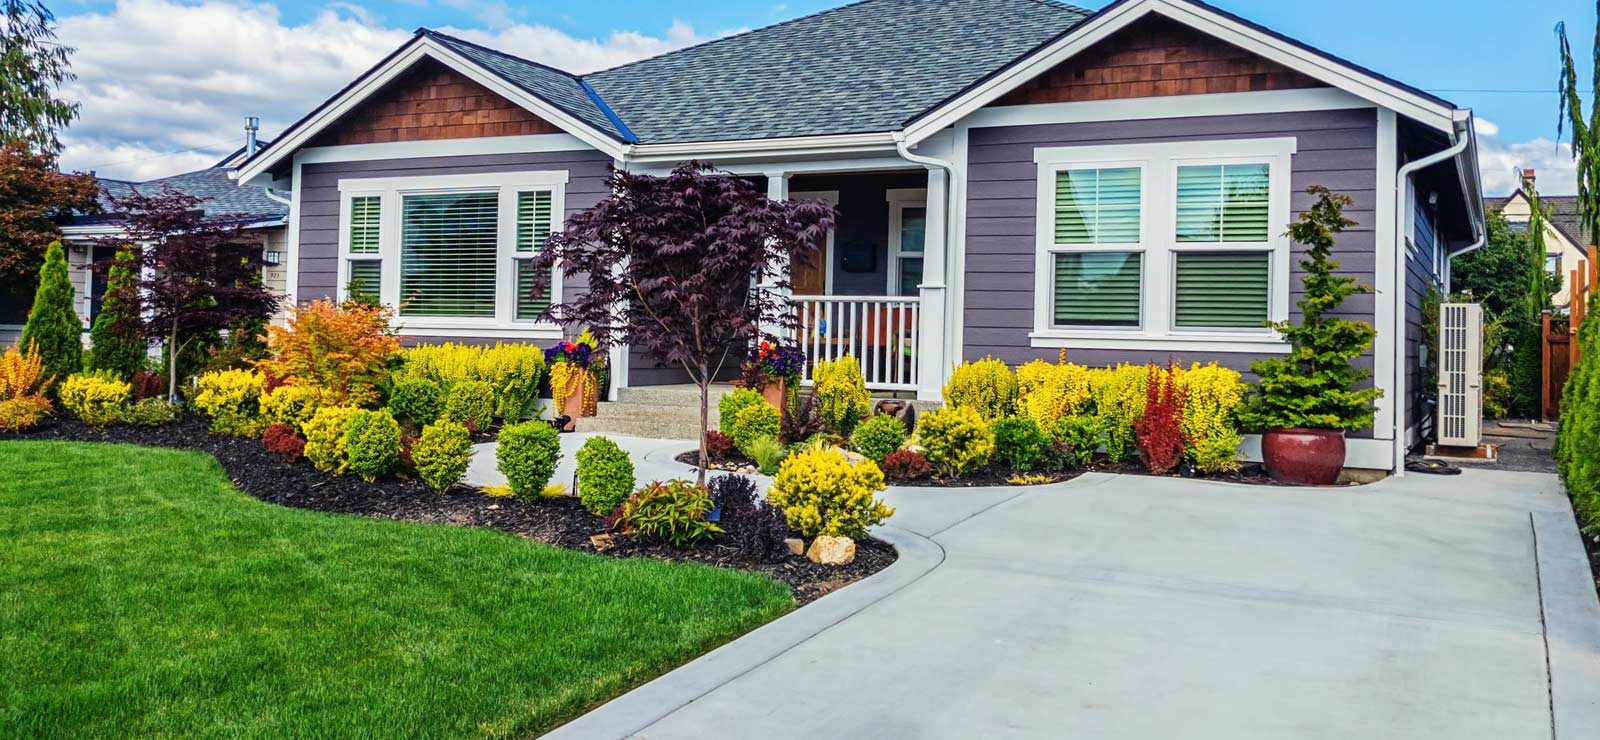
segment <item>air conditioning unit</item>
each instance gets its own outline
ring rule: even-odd
[[[1441,306],[1439,326],[1438,389],[1438,410],[1437,441],[1440,446],[1477,448],[1481,442],[1482,425],[1483,318],[1481,305],[1473,303],[1446,303]]]

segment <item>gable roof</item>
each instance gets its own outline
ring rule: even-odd
[[[584,77],[646,143],[676,143],[895,131],[915,116],[1089,17],[1091,11],[1045,0],[866,0],[850,5],[588,75]]]
[[[1540,203],[1547,207],[1548,215],[1547,222],[1572,244],[1581,249],[1591,241],[1585,232],[1578,211],[1578,200],[1576,196],[1540,196]],[[1502,208],[1513,200],[1520,198],[1527,200],[1524,190],[1520,189],[1500,202]]]
[[[231,160],[231,156],[216,167],[142,182],[99,178],[97,182],[102,214],[75,216],[65,227],[89,227],[114,225],[122,221],[111,198],[125,198],[135,193],[153,196],[169,190],[201,199],[199,206],[207,217],[237,219],[239,223],[281,225],[287,221],[288,205],[270,197],[266,188],[241,185],[232,179],[229,169],[222,165]],[[287,200],[288,193],[276,193]]]

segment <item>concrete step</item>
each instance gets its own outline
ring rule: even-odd
[[[598,404],[596,418],[604,418],[614,420],[626,420],[631,419],[661,421],[681,421],[699,423],[699,406],[660,406],[627,402],[607,403]],[[717,417],[717,409],[713,406],[710,411],[710,417]]]
[[[579,419],[577,426],[577,431],[589,433],[630,436],[639,438],[694,441],[698,439],[699,426],[697,420],[689,421],[637,418],[604,418],[598,417]]]
[[[699,399],[699,389],[692,385],[673,385],[671,386],[659,386],[633,387],[619,389],[619,398],[618,403],[643,404],[658,406],[681,406],[698,407]],[[722,395],[732,392],[733,387],[725,384],[713,384],[709,390],[710,401],[713,408]]]
[[[689,385],[620,388],[618,401],[599,403],[596,417],[578,421],[580,431],[661,439],[698,440],[700,395],[697,387]],[[731,386],[719,384],[710,388],[710,428],[718,428],[717,403],[723,395],[733,390]]]

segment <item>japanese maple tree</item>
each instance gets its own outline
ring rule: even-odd
[[[709,385],[724,369],[741,363],[753,342],[776,339],[797,321],[781,294],[789,288],[788,263],[816,251],[835,221],[834,207],[821,201],[774,201],[753,181],[717,170],[708,163],[690,162],[661,177],[614,171],[609,181],[610,196],[588,210],[569,216],[564,232],[553,233],[534,264],[542,280],[532,289],[536,299],[549,290],[550,267],[558,264],[568,278],[587,281],[587,289],[568,302],[553,303],[548,315],[559,323],[589,327],[601,348],[625,342],[655,361],[682,367],[700,389],[700,478],[703,483],[708,460],[705,439],[709,416]]]

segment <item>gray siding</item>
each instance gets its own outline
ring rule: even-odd
[[[1406,271],[1406,354],[1405,367],[1407,390],[1407,426],[1418,425],[1428,417],[1429,403],[1436,391],[1430,385],[1430,373],[1423,368],[1421,362],[1423,303],[1430,287],[1443,288],[1443,277],[1436,269],[1436,250],[1450,248],[1436,236],[1433,226],[1434,212],[1426,203],[1426,188],[1417,188],[1412,206],[1416,215],[1415,239],[1407,248]],[[1429,364],[1437,361],[1430,353]]]
[[[965,290],[965,359],[993,355],[1016,365],[1036,358],[1054,359],[1058,350],[1030,348],[1029,334],[1033,326],[1036,181],[1035,148],[1044,147],[1196,141],[1294,136],[1299,141],[1291,172],[1292,208],[1296,216],[1310,205],[1309,185],[1322,185],[1351,196],[1354,202],[1345,214],[1359,224],[1342,234],[1334,253],[1342,272],[1371,286],[1374,278],[1377,120],[1374,109],[1174,119],[978,128],[970,134]],[[1071,360],[1097,367],[1127,362],[1166,362],[1166,351],[1067,350]],[[1217,361],[1245,373],[1259,355],[1242,353],[1173,355],[1179,363]],[[1348,300],[1340,313],[1350,319],[1374,321],[1374,295],[1361,295]],[[1304,296],[1298,265],[1305,252],[1296,245],[1292,260],[1296,271],[1291,277],[1291,318],[1299,315],[1293,304]],[[1369,351],[1359,362],[1370,371],[1374,361]]]
[[[812,191],[838,191],[839,197],[833,264],[834,280],[828,292],[834,295],[886,295],[888,280],[888,239],[889,205],[886,199],[888,189],[927,188],[927,176],[925,172],[888,175],[846,175],[795,177],[790,182],[791,192]],[[847,250],[852,248],[870,251],[875,255],[874,270],[870,272],[846,272],[842,260]]]
[[[612,158],[596,150],[418,158],[357,162],[311,164],[303,166],[300,186],[299,249],[297,298],[302,302],[337,296],[339,217],[339,179],[405,177],[546,170],[567,170],[570,178],[565,190],[565,207],[568,214],[592,207],[607,193],[606,179]],[[569,299],[586,288],[587,280],[581,277],[565,281],[563,297]]]

